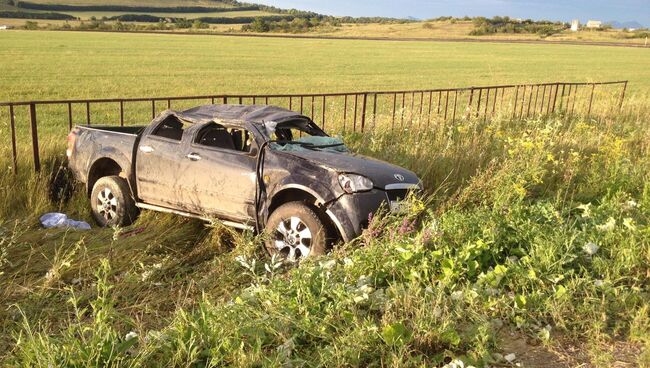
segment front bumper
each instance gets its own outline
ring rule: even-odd
[[[418,190],[422,187],[418,185],[411,185],[413,186],[400,188],[398,193],[396,189],[383,190],[375,188],[367,192],[344,194],[327,207],[327,213],[330,218],[336,225],[343,240],[347,242],[361,235],[364,229],[368,226],[371,216],[377,213],[381,209],[390,210],[390,201],[403,198],[408,190]]]

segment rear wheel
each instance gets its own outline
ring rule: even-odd
[[[103,227],[118,226],[127,226],[134,222],[138,214],[138,210],[130,191],[128,183],[124,178],[117,176],[110,176],[100,178],[93,187],[91,198],[91,207],[92,213],[98,225]]]
[[[270,216],[266,226],[266,232],[268,237],[265,243],[267,251],[272,255],[278,254],[292,261],[298,260],[313,256],[321,255],[325,254],[327,246],[327,232],[325,226],[315,211],[302,202],[289,202],[277,208]]]

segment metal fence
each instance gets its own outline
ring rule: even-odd
[[[270,104],[284,107],[304,114],[329,131],[362,132],[380,127],[387,129],[401,129],[407,127],[427,128],[436,125],[470,119],[488,120],[496,117],[514,119],[523,119],[551,114],[564,114],[599,117],[621,109],[627,87],[627,81],[578,83],[564,82],[420,90],[309,94],[227,95],[101,99],[24,101],[18,102],[0,102],[0,110],[7,109],[10,129],[13,169],[16,173],[18,163],[17,122],[22,119],[29,128],[33,158],[33,164],[36,171],[40,171],[39,128],[54,132],[55,136],[68,131],[76,124],[129,125],[143,125],[165,109],[183,109],[202,104]]]

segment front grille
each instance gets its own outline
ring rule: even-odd
[[[399,201],[405,199],[409,191],[408,189],[393,189],[391,190],[387,190],[386,192],[389,200],[392,201]]]

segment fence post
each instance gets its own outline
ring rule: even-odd
[[[322,126],[323,130],[325,129],[326,115],[326,97],[327,96],[323,95],[322,100]]]
[[[29,104],[30,108],[30,114],[31,130],[33,151],[34,161],[34,167],[36,172],[39,172],[41,167],[40,166],[39,144],[38,141],[37,120],[36,115],[36,106],[33,102]]]
[[[470,90],[470,94],[468,102],[467,111],[467,116],[465,117],[469,117],[471,114],[471,108],[473,100],[474,91],[474,87],[471,87]]]
[[[120,100],[120,126],[124,127],[124,113],[123,102],[124,101]]]
[[[512,115],[511,119],[514,119],[516,114],[517,108],[518,97],[519,89],[519,85],[516,86],[514,101],[514,106]]]
[[[347,93],[344,97],[344,101],[343,120],[343,132],[347,131],[346,130],[347,117],[348,101],[348,97]]]
[[[367,94],[368,93],[364,93],[363,96],[362,103],[361,122],[361,132],[363,132],[365,127],[366,115]]]
[[[69,103],[67,104],[68,110],[68,120],[69,130],[72,130],[72,123],[73,125],[72,117],[72,107],[71,103]]]
[[[17,174],[17,145],[16,140],[15,121],[13,105],[11,105],[13,104],[9,105],[10,121],[11,134],[12,144],[12,154],[13,170],[14,174]]]
[[[373,128],[376,124],[377,106],[377,94],[374,94],[373,99]]]
[[[156,111],[155,100],[153,99],[151,100],[152,114],[152,119],[154,119],[156,115]]]
[[[594,94],[595,89],[595,85],[596,84],[592,83],[592,89],[591,91],[589,103],[587,115],[588,119],[591,115],[592,105]]]
[[[391,130],[393,130],[394,129],[396,112],[397,93],[394,93],[393,96],[393,104],[392,117]]]
[[[91,125],[90,116],[90,104],[87,100],[86,105],[86,110],[87,124],[90,125]]]
[[[555,84],[555,93],[554,93],[552,109],[551,113],[555,113],[557,98],[559,87],[560,83],[559,82]]]
[[[624,84],[622,93],[620,98],[619,107],[619,113],[622,109],[622,108],[626,91],[627,87],[628,81],[625,81]]]

